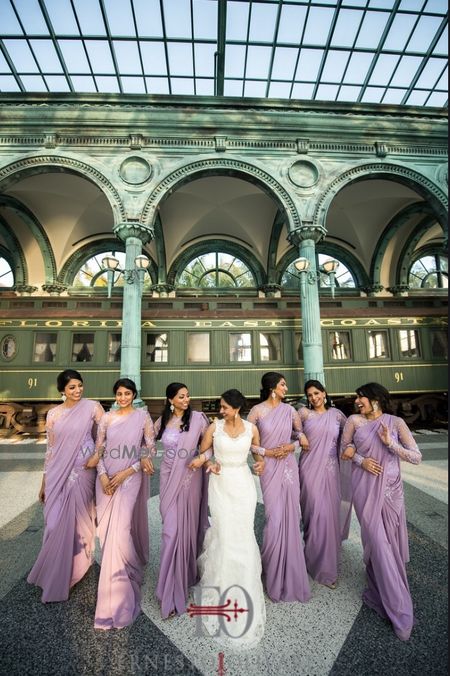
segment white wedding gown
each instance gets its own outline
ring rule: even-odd
[[[204,606],[226,606],[220,610],[224,616],[204,615],[201,620],[206,631],[225,647],[238,650],[251,648],[261,640],[264,632],[266,613],[261,574],[261,557],[254,533],[254,519],[257,497],[255,483],[247,460],[252,438],[252,424],[244,420],[245,431],[236,438],[232,438],[224,431],[224,420],[217,420],[213,443],[215,459],[221,463],[221,474],[209,476],[208,501],[211,517],[211,525],[206,534],[202,553],[197,561],[201,578],[194,590],[195,603]]]

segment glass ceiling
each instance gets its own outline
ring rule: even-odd
[[[161,94],[275,98],[448,107],[448,47],[447,0],[0,0],[0,92],[80,92]]]

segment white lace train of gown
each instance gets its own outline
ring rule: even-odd
[[[204,605],[227,605],[229,620],[225,617],[202,616],[201,621],[206,631],[225,647],[234,650],[248,649],[256,645],[261,639],[264,632],[266,613],[261,574],[261,558],[254,532],[254,518],[257,500],[255,483],[247,459],[252,439],[252,425],[244,420],[245,431],[236,438],[231,438],[224,430],[224,420],[218,420],[214,437],[214,455],[221,465],[221,475],[210,474],[208,493],[208,501],[211,517],[211,525],[206,534],[202,553],[198,559],[200,580],[194,589],[194,603]],[[236,601],[238,610],[246,608],[247,612],[234,612]],[[217,587],[217,591],[208,587]]]

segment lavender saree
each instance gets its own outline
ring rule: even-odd
[[[83,577],[91,565],[95,533],[94,489],[95,469],[84,470],[84,465],[94,450],[93,427],[105,412],[98,402],[83,398],[73,407],[57,406],[48,412],[46,424],[48,445],[44,470],[45,476],[44,531],[42,548],[26,580],[42,588],[42,602],[64,601],[68,599],[70,588]]]
[[[330,585],[336,582],[338,575],[338,567],[341,542],[348,535],[351,507],[348,490],[341,492],[341,480],[348,487],[351,480],[351,463],[341,461],[342,477],[339,459],[339,446],[340,438],[346,419],[342,412],[334,408],[329,408],[322,414],[304,407],[300,411],[303,431],[309,442],[309,451],[300,453],[299,472],[301,495],[301,507],[304,530],[305,556],[307,570],[313,579],[322,584]]]
[[[159,578],[156,589],[156,596],[160,602],[162,618],[166,618],[173,612],[180,614],[185,612],[189,589],[197,580],[197,558],[201,549],[205,532],[208,527],[207,496],[208,475],[201,470],[194,472],[187,467],[195,456],[202,436],[210,424],[204,413],[192,411],[190,419],[189,430],[180,433],[179,427],[166,427],[162,436],[164,452],[160,470],[160,511],[162,519],[162,535]],[[160,418],[155,425],[157,433],[160,425]]]
[[[301,512],[300,507],[300,490],[297,463],[293,452],[283,459],[265,457],[265,469],[260,478],[266,515],[261,553],[264,579],[268,596],[274,601],[298,601],[305,602],[310,599],[310,590],[300,529]],[[247,417],[248,421],[254,423],[259,429],[261,447],[272,448],[291,442],[292,435],[296,438],[302,432],[300,419],[296,410],[288,404],[281,403],[273,409],[264,402],[253,407]]]
[[[363,594],[363,601],[381,616],[390,620],[397,636],[403,641],[409,638],[414,622],[413,607],[406,572],[405,563],[409,561],[409,554],[403,488],[400,472],[400,459],[416,464],[421,462],[421,454],[405,422],[396,416],[383,414],[375,420],[368,420],[362,415],[351,415],[344,428],[342,439],[342,449],[352,445],[356,450],[352,465],[352,483],[354,507],[360,523],[364,562],[366,566],[367,586]],[[373,475],[362,468],[361,463],[367,456],[376,460],[384,467],[381,476]],[[393,441],[389,448],[378,437],[383,424],[387,426]]]
[[[114,411],[104,415],[99,428],[97,447],[104,445],[105,453],[97,468],[98,474],[96,489],[97,527],[102,553],[94,627],[98,629],[122,628],[133,623],[140,611],[141,587],[143,580],[143,570],[149,556],[149,538],[147,504],[149,493],[149,481],[139,468],[143,442],[153,455],[155,450],[153,425],[147,410],[136,409],[125,417]],[[112,495],[106,495],[101,486],[100,475],[106,472],[110,478],[118,472],[132,467],[135,473],[127,478]]]

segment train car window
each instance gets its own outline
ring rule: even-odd
[[[383,330],[379,330],[375,331],[372,330],[368,332],[369,359],[385,359],[390,357],[389,348],[388,335],[387,331]]]
[[[56,354],[57,334],[52,332],[36,332],[35,335],[34,345],[33,362],[53,362]]]
[[[188,363],[210,363],[210,334],[208,333],[195,332],[195,333],[187,333],[187,359]]]
[[[295,332],[294,338],[295,342],[295,352],[296,360],[302,362],[303,360],[303,344],[302,333],[300,332]]]
[[[398,337],[399,341],[400,355],[405,358],[417,358],[421,357],[419,343],[418,331],[412,329],[404,330],[398,330]]]
[[[110,333],[108,337],[108,363],[115,363],[120,362],[121,358],[121,333]]]
[[[168,362],[168,333],[147,333],[146,338],[146,360],[157,363],[164,363]]]
[[[16,356],[17,352],[17,342],[15,337],[11,335],[8,335],[3,337],[1,341],[0,352],[2,358],[7,361],[12,360]]]
[[[252,362],[252,354],[251,333],[229,333],[229,358],[231,362]]]
[[[281,347],[281,333],[271,333],[262,332],[259,334],[260,354],[260,360],[266,362],[266,361],[281,362],[282,358]]]
[[[72,362],[88,362],[92,361],[94,354],[94,333],[74,333],[72,337]]]
[[[447,335],[446,331],[442,330],[431,330],[431,352],[433,357],[448,360],[448,344]]]
[[[351,360],[350,333],[347,331],[330,331],[328,334],[328,338],[330,349],[331,360]]]

